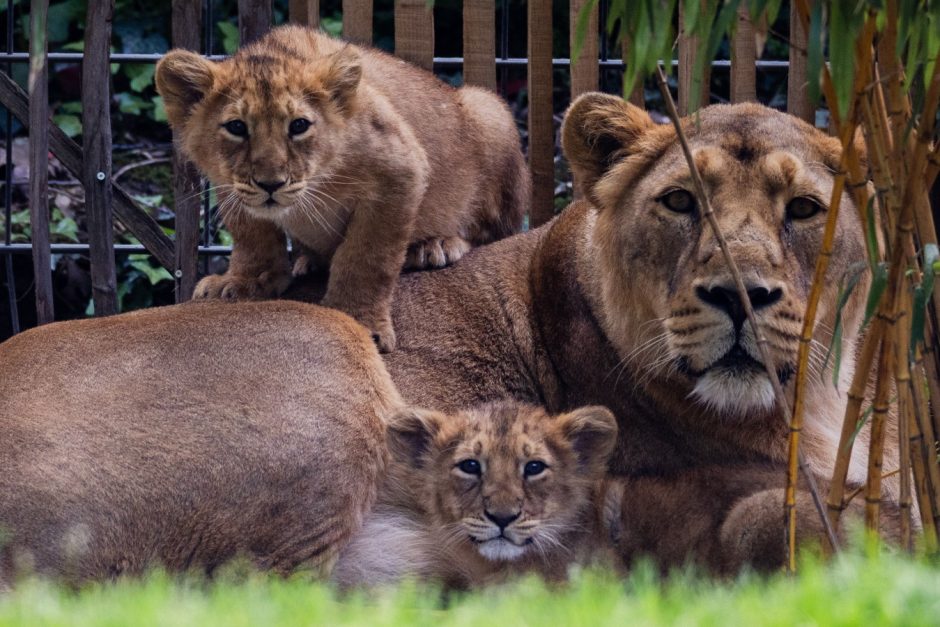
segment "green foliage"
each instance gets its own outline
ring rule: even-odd
[[[91,586],[76,591],[33,580],[0,599],[0,626],[169,625],[179,626],[310,625],[428,626],[505,624],[510,625],[652,625],[825,625],[835,627],[854,625],[934,625],[940,612],[940,570],[935,565],[871,551],[841,556],[829,567],[810,560],[796,579],[779,574],[765,579],[747,574],[734,581],[719,582],[684,572],[662,580],[650,566],[641,565],[625,581],[603,571],[580,572],[569,586],[553,587],[531,579],[475,593],[445,597],[436,590],[410,584],[369,594],[338,595],[328,586],[299,578],[283,579],[230,571],[207,582],[197,579],[175,579],[158,573],[143,580]]]

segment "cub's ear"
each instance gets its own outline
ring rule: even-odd
[[[331,98],[344,113],[348,113],[352,108],[353,101],[362,76],[362,71],[360,55],[355,49],[347,45],[333,55],[329,67],[323,80],[324,84]]]
[[[158,93],[163,97],[168,119],[171,126],[178,127],[186,120],[193,106],[204,98],[213,85],[216,64],[195,53],[185,50],[171,50],[156,64],[155,81]]]
[[[562,128],[562,144],[564,153],[586,194],[590,197],[594,184],[614,163],[628,154],[633,143],[655,124],[645,111],[616,96],[591,91],[581,96],[574,101],[566,113]]]
[[[586,406],[558,417],[562,431],[568,439],[577,456],[580,470],[586,474],[599,474],[605,472],[611,454],[616,444],[618,427],[615,417],[607,408],[599,406]]]
[[[397,412],[389,419],[387,429],[387,441],[392,457],[413,467],[420,467],[424,456],[430,449],[433,439],[439,432],[446,418],[442,413],[416,408],[405,408]]]

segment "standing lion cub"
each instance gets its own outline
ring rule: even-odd
[[[323,304],[347,312],[371,329],[381,351],[392,351],[396,342],[389,312],[395,281],[404,263],[413,268],[440,267],[456,261],[472,246],[504,237],[520,229],[530,185],[515,125],[507,106],[493,93],[474,87],[455,89],[408,63],[379,51],[351,45],[306,28],[285,25],[218,64],[183,49],[169,52],[156,67],[156,83],[181,152],[195,163],[219,191],[222,220],[235,238],[230,267],[224,275],[206,277],[195,287],[196,298],[254,299],[277,296],[285,290],[292,275],[286,252],[286,235],[302,253],[293,270],[300,275],[313,266],[329,264],[329,285]]]

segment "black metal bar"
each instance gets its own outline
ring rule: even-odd
[[[12,148],[12,125],[13,117],[11,111],[7,108],[5,124],[5,144],[6,164],[4,194],[4,206],[5,223],[4,244],[10,244],[12,237],[12,185],[13,171]],[[6,282],[10,313],[10,321],[12,333],[17,334],[21,331],[18,313],[15,280],[11,255],[6,255],[5,262]],[[12,52],[14,48],[14,0],[7,0],[6,27],[6,52]],[[11,63],[5,63],[6,74],[10,77],[12,70]]]
[[[89,250],[89,244],[50,244],[52,254],[86,254]],[[15,254],[31,254],[32,248],[31,244],[25,243],[17,244],[0,244],[0,254],[10,255]],[[152,254],[144,246],[133,244],[116,244],[112,246],[116,253],[137,254]],[[225,246],[201,246],[197,249],[201,255],[227,255],[231,253],[231,247]]]

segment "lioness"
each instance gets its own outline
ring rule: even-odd
[[[518,230],[528,203],[529,180],[512,114],[496,94],[476,87],[451,88],[429,73],[382,52],[345,43],[317,31],[296,26],[280,27],[218,64],[183,49],[169,52],[156,67],[156,82],[180,151],[195,163],[219,191],[222,220],[234,237],[234,251],[226,274],[206,277],[195,287],[195,298],[251,299],[278,296],[288,285],[291,274],[286,254],[285,233],[304,254],[295,265],[295,273],[305,273],[311,264],[329,265],[329,286],[323,304],[347,312],[372,330],[382,351],[394,350],[395,334],[388,314],[395,283],[411,243],[408,267],[440,267],[457,260],[472,246],[504,237]]]
[[[535,572],[552,581],[564,580],[570,563],[607,560],[611,547],[608,517],[619,525],[620,505],[617,489],[607,490],[606,467],[615,443],[616,419],[605,407],[587,407],[551,417],[542,408],[511,402],[498,402],[448,415],[432,411],[407,409],[392,417],[388,428],[391,463],[376,506],[357,535],[342,552],[332,577],[343,586],[390,583],[406,577],[429,579],[453,588],[478,587],[516,573]]]
[[[260,567],[284,573],[303,567],[328,572],[339,550],[357,530],[372,504],[387,461],[384,420],[401,405],[367,330],[340,312],[298,303],[277,302],[242,304],[200,303],[138,312],[114,317],[57,324],[32,329],[0,345],[0,588],[31,572],[75,580],[107,578],[159,566],[172,570],[197,569],[209,571],[234,555],[243,555]]]

